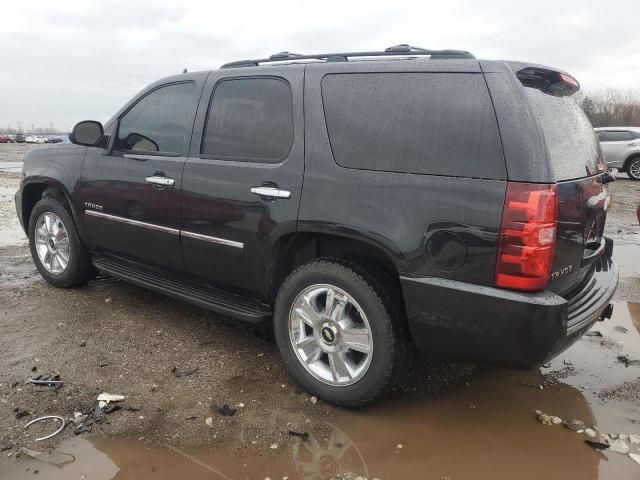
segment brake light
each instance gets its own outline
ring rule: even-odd
[[[524,86],[537,89],[545,93],[555,96],[569,96],[577,92],[580,88],[580,84],[575,78],[570,75],[560,72],[541,67],[535,67],[531,66],[523,69],[516,72],[516,76]]]
[[[508,182],[506,192],[505,203],[503,209],[497,256],[495,283],[497,287],[525,291],[539,291],[544,289],[547,285],[553,259],[556,238],[557,206],[556,186],[552,184],[537,184]]]

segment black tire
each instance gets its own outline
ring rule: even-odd
[[[68,288],[82,285],[95,276],[95,271],[91,263],[90,255],[80,239],[73,219],[66,202],[63,198],[51,196],[47,191],[43,197],[34,207],[29,218],[28,231],[29,244],[32,258],[36,267],[44,279],[52,285],[62,288]],[[37,220],[42,214],[50,211],[59,218],[67,232],[69,243],[69,260],[65,270],[59,274],[50,273],[40,259],[36,250],[35,233]]]
[[[637,181],[640,181],[640,156],[636,156],[628,160],[625,166],[625,170],[630,179]]]
[[[408,337],[403,316],[402,300],[398,297],[397,290],[389,283],[390,277],[383,275],[382,270],[350,259],[322,258],[299,267],[286,278],[277,295],[274,314],[274,328],[277,344],[283,358],[291,374],[306,391],[333,404],[345,407],[360,407],[370,403],[393,386],[401,375],[409,353],[407,342]],[[355,299],[368,319],[373,345],[371,360],[368,369],[357,382],[349,385],[329,385],[314,377],[302,364],[293,348],[289,331],[289,313],[296,298],[305,288],[318,284],[326,284],[338,287]]]

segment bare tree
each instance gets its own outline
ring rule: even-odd
[[[640,97],[637,92],[630,90],[625,90],[610,88],[608,89],[591,92],[581,93],[578,99],[580,105],[590,120],[594,127],[619,126],[640,126]]]

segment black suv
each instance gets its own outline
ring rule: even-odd
[[[80,286],[99,271],[248,322],[273,322],[278,347],[292,375],[309,392],[341,406],[359,406],[371,401],[392,385],[406,367],[410,343],[430,354],[522,367],[538,365],[576,341],[597,319],[609,318],[618,272],[611,259],[612,241],[602,236],[609,199],[606,168],[592,127],[574,99],[578,81],[564,72],[534,64],[477,60],[466,51],[418,49],[402,45],[380,52],[298,55],[284,52],[265,59],[235,62],[213,71],[181,74],[157,81],[142,91],[103,126],[90,120],[77,124],[69,138],[73,144],[37,149],[27,155],[16,200],[17,211],[29,238],[33,260],[44,278],[56,287]]]

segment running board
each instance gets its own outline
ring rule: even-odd
[[[101,272],[134,284],[199,306],[204,308],[227,316],[254,323],[262,322],[271,318],[272,313],[269,306],[245,296],[223,290],[212,286],[200,284],[171,275],[121,258],[104,256],[91,259],[94,266]]]

